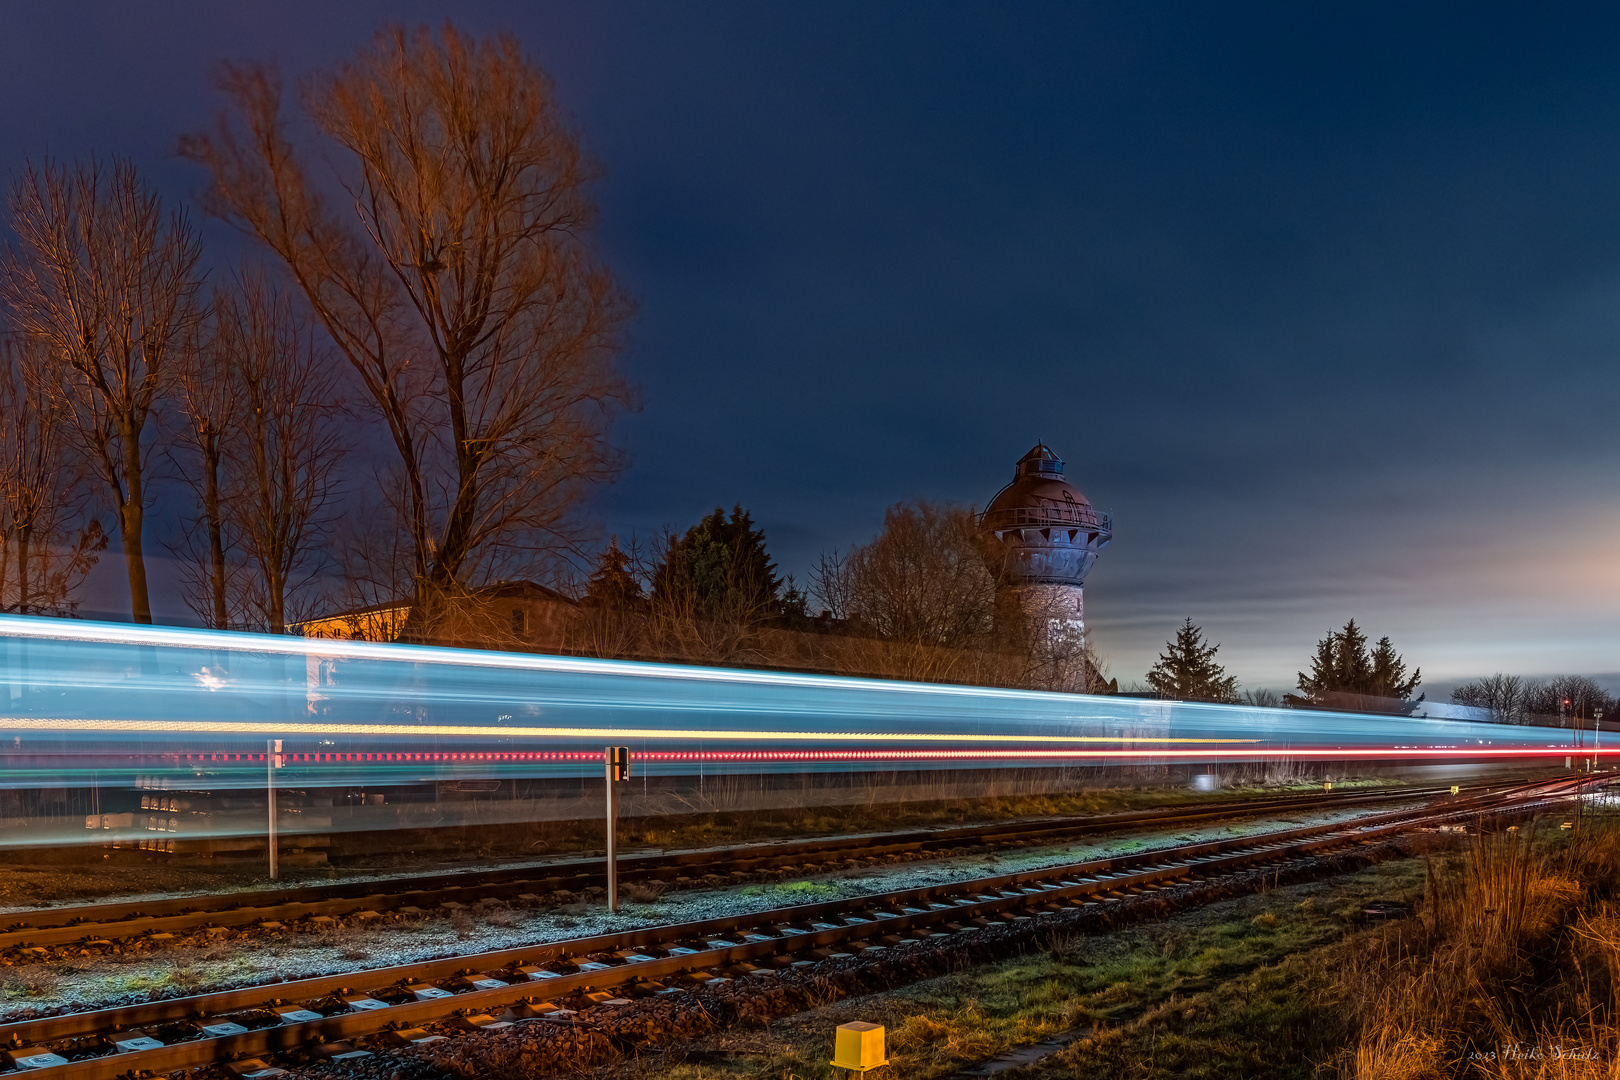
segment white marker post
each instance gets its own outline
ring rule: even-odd
[[[281,764],[282,740],[267,741],[267,794],[268,798],[267,837],[269,876],[271,880],[277,880],[279,875],[278,863],[277,802],[275,771]]]
[[[628,747],[611,747],[605,747],[606,803],[606,861],[607,901],[610,912],[616,913],[618,909],[618,896],[616,870],[616,844],[617,782],[627,780],[630,774]]]
[[[1600,725],[1603,714],[1603,710],[1600,708],[1595,710],[1594,723],[1594,749],[1591,763],[1592,771],[1598,771],[1599,767],[1598,760],[1598,755],[1600,751]]]

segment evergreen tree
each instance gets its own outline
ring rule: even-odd
[[[1394,649],[1388,636],[1381,638],[1374,649],[1368,650],[1366,635],[1351,618],[1342,630],[1332,630],[1319,642],[1311,663],[1311,673],[1298,672],[1298,686],[1302,696],[1289,695],[1290,700],[1298,704],[1326,704],[1331,695],[1352,695],[1407,700],[1421,680],[1421,671],[1415,669],[1408,678],[1404,660]]]
[[[780,613],[792,619],[804,619],[809,617],[809,594],[798,587],[792,575],[788,576],[781,595],[780,604]]]
[[[1420,670],[1414,670],[1411,677],[1407,678],[1405,661],[1393,648],[1390,638],[1386,635],[1380,639],[1371,656],[1371,693],[1377,696],[1404,700],[1408,699],[1420,681]]]
[[[1325,638],[1318,642],[1316,652],[1310,662],[1310,673],[1299,672],[1297,684],[1302,696],[1286,695],[1291,704],[1309,704],[1319,700],[1337,681],[1337,632],[1330,630]]]
[[[607,550],[602,553],[597,567],[588,582],[586,594],[582,601],[583,606],[619,611],[637,610],[646,602],[641,585],[629,570],[630,558],[618,545],[617,537],[613,537]]]
[[[1201,630],[1188,618],[1146,677],[1148,684],[1162,697],[1177,700],[1228,703],[1237,701],[1237,679],[1226,674],[1224,668],[1213,660],[1219,644],[1206,644]]]
[[[695,615],[711,617],[723,611],[730,613],[753,612],[774,614],[779,610],[781,582],[767,551],[763,533],[739,503],[728,516],[718,507],[678,539],[671,533],[663,559],[653,573],[652,603],[670,610],[688,610]]]

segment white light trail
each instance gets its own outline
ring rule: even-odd
[[[376,736],[380,735],[551,738],[611,738],[726,741],[871,742],[1104,743],[1187,743],[1200,744],[1256,743],[1262,740],[1229,738],[1167,738],[1160,736],[1077,736],[959,733],[751,731],[747,730],[603,727],[554,727],[412,724],[330,724],[306,722],[138,720],[63,718],[0,717],[0,731],[90,732]]]

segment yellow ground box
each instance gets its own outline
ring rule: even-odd
[[[887,1065],[888,1061],[885,1055],[884,1026],[863,1022],[853,1022],[838,1026],[835,1033],[835,1054],[831,1064],[835,1067],[861,1073]]]

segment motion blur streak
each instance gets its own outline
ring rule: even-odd
[[[470,778],[600,777],[603,744],[628,744],[644,775],[841,771],[862,766],[921,769],[1292,760],[1502,760],[1556,757],[1573,753],[1571,731],[1386,715],[1339,714],[506,653],[159,628],[9,616],[0,620],[0,786],[17,788],[83,784],[215,788],[263,786],[268,739],[283,740],[282,775],[287,785],[420,784]]]
[[[999,734],[875,732],[759,731],[621,728],[617,727],[573,728],[533,726],[511,727],[463,725],[453,726],[386,724],[340,725],[336,724],[143,720],[139,721],[0,717],[0,730],[25,730],[117,732],[291,735],[296,734],[333,735],[494,736],[509,740],[521,738],[589,738],[763,741],[838,741],[842,742],[909,741],[990,742],[1016,743],[1029,742],[1053,743],[1104,742],[1114,744],[1153,742],[1241,743],[1257,741],[1250,739],[1168,739],[1156,736],[1131,737]]]

